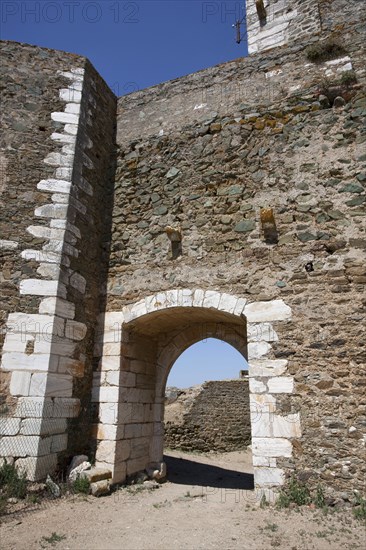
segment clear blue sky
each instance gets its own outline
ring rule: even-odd
[[[189,348],[178,358],[171,371],[167,382],[167,386],[174,386],[182,388],[189,387],[206,381],[215,380],[234,379],[239,377],[239,370],[248,370],[248,365],[242,355],[230,345],[225,342],[216,339],[210,338],[194,345]]]
[[[230,60],[246,55],[246,43],[237,45],[235,41],[235,30],[232,26],[236,19],[243,17],[245,1],[161,0],[104,0],[100,1],[78,0],[4,0],[0,3],[1,15],[1,38],[34,44],[84,55],[90,60],[118,96],[175,78]]]
[[[175,78],[246,55],[247,51],[245,42],[239,45],[235,42],[236,34],[231,24],[244,16],[245,0],[228,1],[178,0],[104,0],[100,1],[76,0],[4,0],[0,3],[1,17],[1,38],[62,50],[86,56],[118,96]],[[179,358],[172,370],[168,384],[180,387],[187,387],[208,380],[238,377],[239,371],[245,368],[244,360],[234,348],[217,340],[209,339],[190,348]]]

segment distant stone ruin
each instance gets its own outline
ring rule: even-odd
[[[244,451],[251,442],[251,429],[249,399],[249,380],[242,380],[212,381],[186,389],[167,388],[165,400],[164,427],[164,443],[167,448],[187,451],[212,452]]]

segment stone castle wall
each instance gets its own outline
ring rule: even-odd
[[[90,396],[92,377],[92,344],[95,338],[95,320],[102,306],[100,299],[105,235],[109,231],[108,213],[112,195],[111,185],[113,170],[115,97],[86,60],[76,56],[13,43],[4,43],[2,47],[3,67],[8,84],[4,90],[3,111],[5,134],[2,150],[3,176],[2,198],[5,215],[1,244],[3,253],[2,282],[4,301],[2,322],[4,341],[1,368],[1,380],[6,412],[12,416],[3,427],[2,455],[21,458],[19,462],[30,468],[34,478],[55,465],[63,453],[68,456],[76,446],[86,446],[90,439]],[[37,455],[42,457],[36,468],[34,459]],[[71,420],[78,416],[77,427]]]
[[[363,2],[319,1],[320,35],[310,26],[308,36],[261,53],[120,98],[118,102],[86,60],[76,56],[8,42],[2,46],[8,83],[4,90],[5,142],[1,153],[5,223],[1,244],[4,254],[1,283],[5,299],[2,321],[5,332],[0,380],[9,416],[2,423],[1,455],[18,459],[36,479],[91,443],[89,433],[92,423],[98,461],[112,469],[117,482],[161,458],[163,389],[170,366],[185,347],[211,334],[234,344],[249,361],[251,410],[258,409],[262,421],[252,423],[255,478],[260,487],[279,486],[289,474],[300,471],[314,488],[320,480],[342,495],[363,489],[365,432],[364,387],[365,340],[364,331],[366,161],[365,152],[365,6]],[[309,62],[305,52],[308,44],[331,37],[344,47],[341,57],[320,63]],[[94,373],[95,417],[91,408],[91,369]],[[178,236],[179,248],[170,241]]]
[[[249,397],[249,382],[246,378],[241,380],[219,381],[206,382],[202,386],[180,391],[175,399],[166,399],[165,408],[165,423],[164,440],[166,448],[204,452],[215,451],[219,452],[242,451],[251,443],[251,431]]]
[[[293,388],[284,380],[277,386],[259,374],[251,376],[251,400],[260,408],[267,402],[267,409],[251,435],[262,440],[269,437],[293,437],[293,452],[277,458],[278,468],[305,470],[314,487],[317,480],[330,481],[338,491],[347,491],[351,484],[362,489],[364,470],[364,410],[359,397],[363,394],[364,334],[360,329],[365,278],[365,237],[363,220],[365,201],[365,134],[362,126],[365,116],[363,45],[357,39],[346,44],[347,52],[338,59],[318,64],[307,61],[304,43],[227,64],[119,100],[117,136],[118,150],[111,250],[107,295],[107,310],[113,311],[170,288],[216,290],[248,297],[249,301],[283,299],[292,309],[292,323],[273,323],[279,343],[264,343],[261,333],[250,347],[250,362],[263,359],[265,353],[270,360],[288,360],[287,373],[295,378]],[[227,95],[224,100],[220,94],[225,87],[240,84],[243,73],[255,81],[270,82],[273,95],[243,98]],[[278,240],[276,244],[266,242],[261,219],[262,208],[273,209]],[[172,262],[170,242],[165,230],[168,225],[182,231],[182,256]],[[293,419],[274,431],[271,408],[272,390],[281,414],[294,414]],[[340,85],[343,72],[354,70],[359,82],[354,85]],[[281,455],[272,439],[268,455]],[[334,94],[345,97],[338,107],[332,106]],[[201,100],[202,89],[212,91],[210,101]],[[262,458],[256,465],[267,467],[271,461]],[[275,471],[268,474],[267,481],[278,479]],[[314,271],[304,269],[311,261]],[[297,424],[300,413],[301,431]]]
[[[218,289],[254,300],[271,300],[283,298],[293,311],[292,324],[274,324],[281,345],[272,344],[269,354],[272,359],[288,359],[288,372],[296,379],[293,391],[285,385],[275,388],[283,413],[302,413],[302,436],[294,448],[294,456],[277,461],[287,468],[305,469],[312,479],[330,480],[340,491],[347,491],[351,482],[361,490],[364,471],[363,455],[364,411],[360,398],[364,390],[364,334],[360,325],[364,317],[362,307],[365,278],[365,238],[363,221],[365,200],[365,136],[361,127],[365,117],[365,94],[359,89],[346,107],[334,109],[319,101],[319,95],[306,89],[303,94],[257,110],[211,117],[204,124],[198,122],[166,136],[135,140],[131,146],[121,147],[117,163],[116,192],[107,302],[109,311],[118,311],[123,305],[170,288],[192,288],[198,283],[203,290]],[[259,214],[263,207],[273,208],[278,234],[278,244],[266,245]],[[165,232],[166,225],[181,226],[183,256],[175,261],[171,260],[171,245]],[[255,376],[251,381],[252,398],[261,406],[261,394],[267,392],[267,381]],[[257,438],[270,434],[270,416],[268,412],[255,427]],[[264,344],[252,345],[252,359],[259,359],[269,348]],[[314,271],[307,272],[304,265],[313,261]],[[289,423],[281,432],[283,436],[292,431]]]
[[[297,18],[294,24],[294,40],[284,47],[275,47],[262,54],[241,58],[219,65],[121,97],[118,101],[118,115],[117,140],[122,146],[127,142],[140,138],[142,126],[145,136],[168,134],[195,122],[204,122],[215,114],[224,116],[228,113],[234,113],[240,116],[242,110],[251,109],[255,112],[258,105],[270,106],[287,96],[296,95],[297,90],[302,90],[313,87],[327,77],[332,76],[329,65],[309,63],[306,56],[306,48],[313,43],[330,39],[343,45],[351,57],[360,79],[364,79],[365,33],[365,8],[363,2],[340,0],[313,2],[305,2],[301,0],[287,4],[313,5],[320,12],[321,24],[321,34],[313,33],[310,26],[308,36],[304,38],[297,36],[297,26],[302,19]],[[339,67],[333,67],[334,75]],[[275,3],[283,5],[283,1]]]
[[[1,286],[1,324],[2,329],[9,313],[16,311],[26,311],[30,313],[38,313],[40,298],[19,294],[19,284],[21,280],[39,276],[36,272],[38,265],[37,261],[23,259],[21,253],[23,249],[31,249],[43,244],[44,239],[29,233],[27,229],[34,217],[35,209],[48,201],[49,195],[43,190],[37,188],[37,182],[51,176],[55,168],[43,162],[47,155],[54,151],[56,146],[51,136],[59,124],[51,119],[51,113],[63,110],[64,103],[59,96],[58,90],[69,85],[69,81],[58,72],[61,65],[71,65],[76,68],[82,67],[83,63],[78,56],[28,47],[10,43],[2,43],[2,76],[7,85],[2,90],[2,118],[3,136],[1,158],[1,203],[2,209],[1,246],[3,258]],[[38,225],[47,223],[47,219],[38,219]],[[1,330],[1,345],[6,331]]]

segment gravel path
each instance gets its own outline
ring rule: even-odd
[[[44,504],[30,512],[11,517],[6,517],[1,527],[1,547],[10,550],[53,548],[57,550],[110,550],[114,549],[133,550],[193,550],[204,549],[227,550],[267,550],[273,548],[296,550],[315,550],[361,549],[366,542],[366,533],[362,523],[353,519],[351,511],[345,509],[325,515],[322,511],[305,508],[291,510],[261,509],[252,490],[251,459],[249,453],[228,453],[221,455],[196,455],[170,451],[167,458],[170,480],[156,489],[148,489],[138,486],[124,487],[108,497],[99,498],[78,496],[70,497]]]

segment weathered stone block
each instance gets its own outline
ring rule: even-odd
[[[274,300],[267,302],[256,302],[248,304],[244,309],[244,313],[249,323],[256,323],[276,321],[287,320],[291,319],[291,308],[284,303],[283,300]]]
[[[251,429],[252,437],[269,437],[273,436],[272,423],[272,419],[270,414],[266,413],[262,413],[252,417]]]
[[[120,391],[120,387],[110,386],[103,386],[99,387],[93,387],[92,398],[92,402],[109,403],[118,403]]]
[[[292,377],[279,376],[281,377],[273,377],[268,380],[268,389],[270,393],[292,393],[294,388],[294,381]]]
[[[50,204],[44,205],[39,207],[35,209],[35,216],[40,217],[47,218],[51,218],[63,220],[66,220],[68,206],[64,204]]]
[[[111,474],[111,470],[108,468],[96,467],[94,467],[89,470],[85,471],[81,473],[80,477],[88,479],[91,483],[95,483],[102,480],[110,480],[112,476]]]
[[[83,323],[70,320],[67,320],[66,323],[65,332],[65,336],[70,339],[73,340],[80,341],[84,339],[86,335],[87,331],[87,326]]]
[[[76,103],[80,103],[82,95],[81,92],[72,88],[67,88],[65,89],[61,89],[59,92],[61,101],[62,100],[68,102]],[[61,121],[64,123],[65,119]],[[70,118],[66,121],[69,122]]]
[[[260,341],[262,342],[257,342],[249,343],[248,346],[248,358],[250,362],[254,359],[254,360],[264,356],[267,355],[271,348],[271,345],[264,341]]]
[[[51,112],[51,117],[54,121],[63,123],[72,124],[78,125],[79,119],[80,118],[76,115],[71,113],[56,112],[52,113]]]
[[[112,355],[113,352],[120,351],[120,346],[121,345],[117,344],[111,348],[109,344],[108,344],[103,347],[102,352],[106,354],[101,358],[99,364],[99,368],[103,371],[119,371],[121,364],[121,355]],[[109,350],[111,353],[110,355],[108,354]]]
[[[252,458],[253,466],[262,466],[268,467],[270,466],[268,457],[257,456],[253,456]]]
[[[41,439],[37,436],[29,436],[19,435],[17,436],[5,437],[0,440],[0,456],[24,457],[29,456],[42,456],[50,453],[51,438],[47,438]]]
[[[54,405],[52,400],[48,398],[46,399],[38,397],[19,397],[17,403],[16,408],[14,414],[14,416],[22,418],[48,418],[52,417]]]
[[[101,441],[98,445],[97,449],[96,458],[98,462],[103,462],[114,463],[116,456],[116,441],[104,440],[106,441]]]
[[[39,313],[45,313],[49,315],[57,315],[66,319],[73,319],[75,316],[75,306],[72,302],[68,302],[59,298],[46,298],[42,300],[39,306]]]
[[[99,418],[101,423],[104,424],[115,424],[119,421],[118,408],[118,404],[116,403],[100,403],[99,408]]]
[[[74,273],[70,278],[70,285],[78,290],[81,294],[85,294],[86,286],[86,281],[84,277],[78,273]]]
[[[259,342],[263,341],[268,342],[278,342],[278,336],[274,330],[272,325],[269,323],[248,323],[247,328],[247,336],[248,342]]]
[[[17,468],[20,472],[26,472],[27,478],[31,481],[39,481],[44,479],[49,473],[51,476],[56,469],[57,465],[57,454],[50,454],[40,457],[31,457],[18,459],[15,464]]]
[[[28,295],[49,296],[58,296],[66,298],[66,288],[63,284],[56,281],[49,281],[37,279],[28,279],[20,282],[20,294]]]
[[[147,456],[148,457],[143,457],[135,459],[129,460],[127,460],[127,472],[126,472],[128,476],[143,471],[146,467],[149,461],[149,457]]]
[[[48,371],[50,364],[50,356],[47,354],[38,354],[28,355],[24,353],[17,353],[4,353],[2,358],[2,362],[1,366],[4,371],[12,371],[16,370],[25,371]]]
[[[290,457],[292,454],[292,446],[291,442],[286,439],[282,438],[263,438],[253,437],[252,442],[252,448],[253,454],[257,456],[272,457]]]
[[[72,376],[68,375],[37,373],[32,375],[30,390],[30,396],[61,397],[71,397],[73,385]]]
[[[45,180],[42,180],[36,185],[39,190],[55,193],[62,193],[69,194],[71,187],[71,183],[65,180],[57,179],[49,179]]]
[[[24,333],[10,333],[8,332],[5,336],[4,344],[2,350],[3,353],[8,352],[12,352],[25,353],[28,342],[34,341],[34,336],[30,334]]]
[[[13,436],[18,434],[20,429],[20,422],[21,422],[20,418],[7,418],[1,417],[0,420],[0,436]]]
[[[300,417],[299,413],[290,415],[280,416],[275,414],[272,419],[273,429],[273,436],[283,438],[298,438],[302,436],[301,432]]]
[[[67,434],[59,434],[57,435],[53,435],[51,439],[51,453],[58,453],[66,450],[67,448],[68,436]]]
[[[18,242],[9,240],[2,240],[4,239],[0,240],[0,249],[5,250],[14,250],[18,248],[19,244]]]
[[[37,418],[26,418],[21,421],[20,433],[24,435],[50,435],[61,434],[65,432],[67,428],[67,423],[66,419],[59,419]]]
[[[283,374],[287,371],[288,360],[267,360],[263,359],[261,360],[250,360],[250,376],[258,378],[263,377],[277,377]]]
[[[21,257],[27,260],[33,260],[39,262],[55,264],[61,264],[61,254],[57,252],[47,251],[42,251],[29,249],[27,250],[22,250]]]
[[[255,483],[261,487],[266,486],[279,486],[283,485],[285,477],[284,469],[276,468],[256,467],[255,465],[254,469]]]
[[[11,395],[16,396],[28,396],[29,392],[31,377],[31,373],[23,371],[14,371],[11,376],[10,391]]]
[[[202,304],[204,308],[218,308],[221,296],[218,292],[212,291],[206,291],[204,297],[203,304]]]
[[[47,337],[54,334],[62,337],[64,333],[64,320],[56,317],[51,318],[46,315],[20,313],[16,313],[10,313],[6,323],[7,329],[14,334],[19,334],[26,339],[28,339],[28,334],[33,335],[42,335]]]
[[[267,387],[265,383],[261,381],[254,378],[250,377],[249,382],[250,392],[253,393],[258,394],[267,392]]]
[[[54,400],[53,417],[56,418],[73,418],[78,416],[80,411],[80,400],[77,398],[56,397]]]
[[[141,437],[142,433],[142,424],[129,424],[124,427],[125,432],[125,438],[129,439]]]
[[[98,440],[112,440],[121,439],[124,435],[124,431],[123,426],[121,426],[98,423],[98,424],[93,425],[93,436]]]

